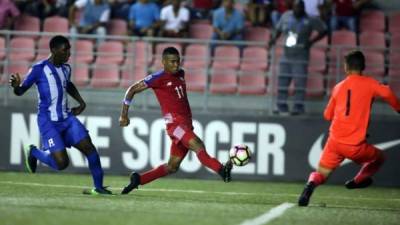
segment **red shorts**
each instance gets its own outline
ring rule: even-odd
[[[335,141],[330,138],[329,137],[325,146],[322,155],[320,159],[319,165],[325,168],[334,169],[338,167],[345,158],[349,159],[357,163],[357,164],[361,164],[373,161],[379,158],[382,153],[381,151],[372,145],[365,142],[360,143],[362,144],[356,145],[349,145],[340,143]]]
[[[170,137],[172,141],[171,149],[170,152],[171,156],[177,156],[181,158],[184,158],[189,150],[187,146],[189,146],[188,144],[191,139],[196,137],[196,136],[193,131],[193,127],[191,124],[174,122],[175,123],[171,123],[167,124],[167,132]]]

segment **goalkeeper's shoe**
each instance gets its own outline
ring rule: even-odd
[[[25,163],[25,165],[29,173],[34,173],[36,172],[37,164],[37,159],[31,154],[32,149],[36,148],[36,146],[34,145],[30,145],[24,149]]]
[[[121,193],[122,194],[127,194],[133,190],[133,189],[137,189],[140,183],[140,175],[138,173],[134,172],[132,172],[130,176],[130,182],[127,186],[126,185],[123,189]]]
[[[345,187],[348,189],[367,188],[366,187],[370,186],[373,182],[372,178],[369,177],[367,178],[362,181],[358,183],[356,183],[354,179],[350,180],[345,183]]]
[[[99,188],[85,189],[83,190],[83,194],[90,195],[113,195],[113,194],[109,189],[108,191],[107,187],[101,187],[103,188]]]
[[[299,198],[298,203],[299,206],[308,206],[309,202],[310,199],[313,192],[315,188],[315,184],[312,182],[308,182],[310,183],[307,183],[302,193]]]
[[[231,180],[231,171],[233,167],[232,161],[228,160],[225,165],[223,165],[218,173],[219,173],[219,174],[222,178],[224,182],[230,182]]]

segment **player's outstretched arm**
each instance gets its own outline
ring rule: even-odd
[[[128,126],[130,122],[128,115],[128,113],[129,107],[133,100],[134,95],[143,91],[147,89],[148,88],[143,79],[139,81],[129,87],[126,92],[124,98],[122,106],[122,108],[119,120],[120,126]]]
[[[74,115],[78,115],[82,113],[86,107],[86,104],[81,96],[79,92],[75,86],[72,82],[68,82],[67,89],[66,89],[68,94],[79,103],[79,106],[72,108],[71,110],[73,114]]]

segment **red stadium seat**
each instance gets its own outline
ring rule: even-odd
[[[361,50],[365,51],[369,51],[381,53],[384,53],[386,46],[385,34],[381,32],[373,31],[368,31],[361,33],[359,37]]]
[[[14,27],[16,31],[38,32],[40,32],[40,19],[36,17],[31,16],[24,14],[20,16],[19,16],[17,20],[15,22]],[[32,38],[36,39],[40,36],[38,35],[30,35],[27,37],[32,37]],[[26,37],[28,36],[24,35],[16,35],[19,36]]]
[[[117,64],[122,64],[122,63],[124,59],[124,48],[122,43],[118,41],[104,41],[99,44],[97,51],[97,57],[95,61],[96,63]]]
[[[22,81],[23,79],[27,73],[31,64],[30,62],[26,61],[10,61],[9,64],[5,65],[3,71],[3,75],[0,80],[0,83],[7,83],[9,79],[9,75],[19,73]]]
[[[16,61],[18,60],[31,61],[35,58],[35,53],[34,48],[35,50],[35,44],[34,39],[26,37],[16,37],[12,39],[11,38],[10,49],[10,59]]]
[[[355,47],[357,43],[356,42],[356,35],[354,32],[345,30],[337,30],[339,31],[334,31],[332,34],[331,41],[331,45],[338,46],[344,46]]]
[[[242,59],[241,66],[240,65],[241,70],[263,70],[263,71],[267,70],[268,64],[268,53],[266,49],[262,47],[246,47],[243,51],[243,55]]]
[[[324,96],[324,77],[322,73],[315,72],[313,71],[314,72],[309,72],[307,82],[306,92],[306,96],[311,97],[320,97]]]
[[[370,31],[384,32],[385,30],[385,15],[383,11],[377,10],[365,10],[367,11],[362,11],[360,18],[360,30],[361,32]]]
[[[38,60],[42,60],[48,58],[50,54],[49,43],[50,37],[46,36],[42,36],[38,41],[37,48],[37,53],[38,53],[35,60],[38,61]]]
[[[244,40],[249,41],[255,41],[267,43],[269,42],[271,33],[269,32],[271,31],[266,28],[262,27],[247,27],[245,30],[244,36]]]
[[[113,64],[96,63],[94,68],[93,70],[93,74],[91,82],[91,86],[94,88],[110,88],[117,87],[119,84],[120,79],[119,76],[119,66],[114,64]]]
[[[154,68],[155,70],[159,70],[163,69],[162,60],[162,53],[165,48],[170,47],[175,47],[182,56],[182,46],[178,43],[160,43],[156,45],[155,53],[154,58]]]
[[[196,23],[194,24],[190,24],[189,27],[189,37],[197,39],[208,40],[210,39],[213,33],[213,28],[211,24],[201,23]]]
[[[240,64],[240,55],[239,48],[236,46],[217,46],[215,49],[212,68],[217,68],[238,69]]]
[[[400,51],[400,33],[396,34],[395,34],[391,36],[390,46],[390,50],[393,51]]]
[[[4,37],[0,37],[0,60],[3,60],[5,58],[6,52],[6,48],[5,41]]]
[[[93,62],[94,57],[93,54],[93,42],[88,40],[77,40],[76,42],[72,42],[71,44],[75,43],[74,49],[75,51],[74,57],[75,57],[77,62],[82,63],[89,63]]]
[[[267,78],[265,70],[242,70],[240,75],[239,78],[238,93],[244,95],[263,95],[267,93]]]
[[[389,69],[398,70],[400,70],[400,51],[391,51],[393,52],[389,52]]]
[[[383,80],[385,73],[385,64],[384,55],[381,53],[368,52],[364,52],[366,64],[366,69],[362,72],[367,75],[371,76],[380,81],[384,81]]]
[[[400,96],[400,68],[391,68],[389,69],[388,78],[388,83],[391,88],[396,94],[398,96]]]
[[[126,88],[138,81],[142,79],[148,75],[145,67],[141,66],[136,66],[132,64],[125,64],[122,66],[121,77],[121,81],[120,86]]]
[[[78,64],[73,64],[72,79],[73,83],[78,86],[83,87],[87,86],[89,83],[89,68],[88,64],[84,63],[76,63]]]
[[[107,27],[108,35],[119,35],[123,36],[128,34],[127,33],[128,26],[126,21],[122,19],[111,19],[108,23]]]
[[[51,16],[53,17],[49,17],[45,18],[43,26],[43,31],[46,32],[65,33],[63,34],[69,33],[69,28],[68,30],[69,24],[68,19],[67,19],[63,17],[55,16]]]
[[[150,65],[152,62],[152,56],[153,58],[152,49],[152,45],[146,42],[142,41],[137,41],[133,43],[131,42],[130,42],[127,47],[127,56],[125,64],[129,64],[133,63],[138,66],[144,67]]]
[[[310,71],[317,72],[321,72],[325,71],[326,67],[326,54],[325,50],[316,47],[312,47],[310,50],[310,56],[308,70]]]
[[[188,91],[195,92],[203,92],[206,90],[207,84],[207,70],[203,68],[197,68],[193,69],[186,69],[185,72],[185,78],[187,89]]]
[[[230,69],[213,69],[212,71],[210,85],[210,92],[213,94],[234,94],[237,92],[238,82],[237,77],[236,70]]]
[[[400,34],[400,11],[395,12],[388,16],[388,29],[389,31],[392,35],[398,33],[396,34]]]
[[[207,68],[207,67],[209,63],[209,53],[208,46],[200,44],[190,44],[186,47],[185,51],[183,67],[184,65],[185,69],[192,68],[203,68],[201,69]]]

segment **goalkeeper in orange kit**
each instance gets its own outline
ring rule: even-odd
[[[307,206],[314,189],[325,182],[333,170],[335,170],[341,163],[346,158],[362,165],[362,167],[356,176],[351,180],[345,183],[346,188],[351,189],[367,187],[372,184],[372,180],[371,176],[375,174],[382,165],[385,159],[383,152],[366,141],[366,134],[370,118],[370,113],[372,104],[375,97],[380,97],[400,114],[400,101],[388,86],[381,84],[371,77],[361,74],[365,67],[365,57],[361,51],[352,51],[345,56],[345,72],[347,77],[335,86],[328,104],[324,112],[324,116],[326,120],[331,121],[330,133],[316,171],[311,173],[307,183],[298,201],[299,206]]]

